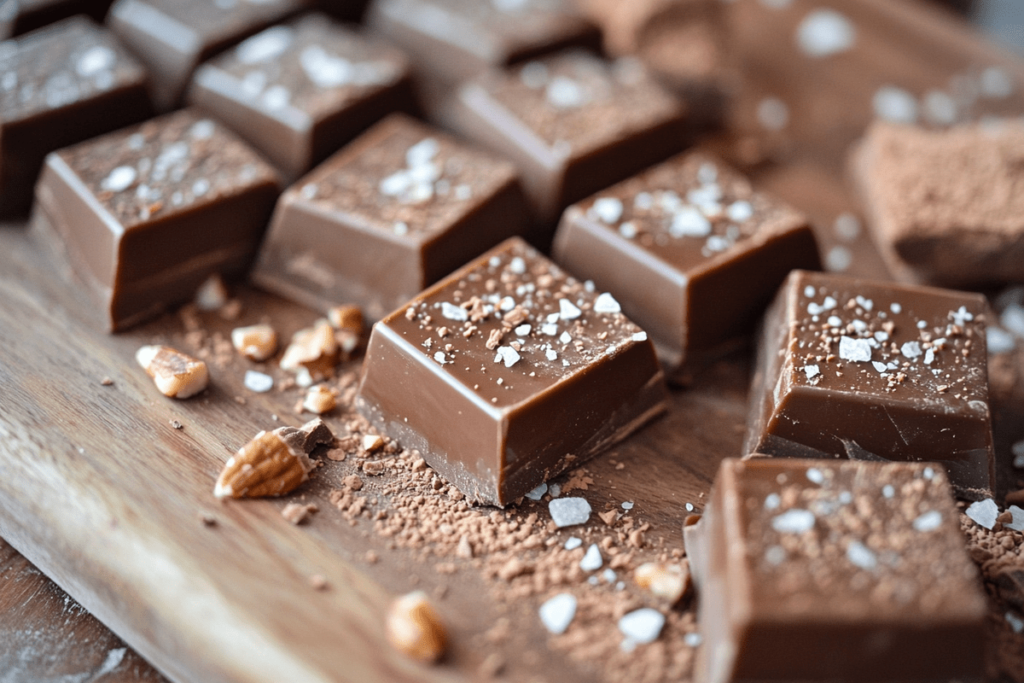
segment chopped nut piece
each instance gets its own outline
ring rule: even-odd
[[[335,329],[335,338],[340,350],[343,359],[348,360],[361,346],[364,340],[365,329],[362,309],[354,305],[344,305],[331,308],[328,312],[328,320]]]
[[[302,404],[303,409],[316,414],[322,414],[333,410],[337,404],[336,392],[328,387],[321,385],[317,385],[308,390]]]
[[[307,521],[312,514],[319,511],[317,504],[302,504],[293,502],[287,504],[281,511],[282,516],[288,521],[294,525],[299,525]]]
[[[378,435],[364,435],[362,441],[363,450],[367,453],[373,453],[380,449],[384,444],[383,438]]]
[[[206,363],[166,346],[143,346],[136,353],[136,360],[153,380],[159,391],[169,397],[184,399],[203,391],[208,385],[209,376]]]
[[[327,319],[320,319],[310,328],[302,329],[295,333],[280,362],[280,367],[285,370],[296,372],[299,376],[299,383],[303,384],[303,380],[309,380],[309,384],[328,377],[337,364],[339,357],[339,348],[334,336],[334,331]]]
[[[439,660],[444,653],[447,639],[446,630],[424,591],[415,591],[397,599],[392,603],[387,616],[386,627],[387,637],[390,644],[405,655],[426,663],[433,663]]]
[[[258,324],[250,326],[236,328],[231,331],[231,343],[239,353],[248,358],[255,361],[264,361],[271,357],[277,349],[277,338],[275,330],[268,324]]]
[[[231,497],[235,498],[248,497],[275,496],[287,494],[307,479],[313,465],[307,454],[319,444],[333,440],[333,436],[320,419],[308,423],[301,428],[282,427],[271,432],[262,431],[228,460],[216,483],[214,494],[217,498]]]
[[[688,564],[684,559],[684,564],[669,564],[650,562],[642,565],[635,570],[634,579],[638,586],[649,591],[655,596],[666,599],[670,604],[675,604],[690,591],[691,585],[690,573],[688,568]]]
[[[195,300],[196,305],[200,310],[207,311],[215,311],[220,309],[227,303],[229,296],[225,285],[219,274],[213,274],[199,287],[196,293]]]

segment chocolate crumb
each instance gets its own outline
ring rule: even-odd
[[[184,425],[179,421],[177,420],[171,420],[170,423],[173,429],[178,430],[182,430]]]
[[[316,504],[302,504],[293,502],[288,504],[282,509],[281,513],[284,518],[294,525],[299,525],[307,521],[313,513],[318,512],[319,508]]]
[[[114,382],[109,376],[105,376],[99,383],[103,386],[111,386],[115,383]]]

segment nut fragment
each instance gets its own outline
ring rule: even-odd
[[[347,360],[356,352],[363,342],[364,328],[364,320],[361,308],[354,305],[344,305],[331,308],[328,312],[328,320],[335,329],[335,337],[340,349],[343,359]]]
[[[142,346],[136,353],[136,360],[153,380],[159,391],[169,397],[184,399],[203,391],[208,385],[209,376],[206,363],[166,346]]]
[[[236,328],[231,331],[231,339],[233,347],[241,354],[254,361],[263,361],[271,357],[277,349],[277,338],[275,330],[268,324],[258,324],[250,326]]]
[[[322,414],[334,409],[337,404],[337,399],[335,391],[323,385],[317,385],[310,388],[307,392],[302,405],[304,409],[316,414]]]
[[[307,454],[319,444],[333,441],[333,435],[321,419],[316,419],[299,428],[283,427],[270,432],[262,431],[228,460],[216,483],[214,495],[219,498],[230,497],[234,498],[284,495],[292,491],[308,478],[308,474],[313,465]]]
[[[639,587],[649,590],[653,595],[665,599],[673,605],[689,592],[691,587],[691,580],[688,565],[684,559],[684,564],[668,564],[651,562],[643,564],[637,568],[634,574],[634,580]]]
[[[334,331],[327,319],[318,319],[312,327],[303,329],[295,333],[280,362],[280,367],[285,370],[296,372],[298,384],[308,386],[315,382],[326,378],[331,374],[339,359],[339,348],[334,336]]]
[[[408,656],[426,663],[432,663],[438,661],[444,653],[447,639],[445,628],[424,592],[416,591],[396,599],[392,604],[387,615],[386,630],[389,643],[398,650]]]

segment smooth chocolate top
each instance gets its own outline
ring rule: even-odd
[[[146,76],[144,68],[121,47],[105,29],[82,17],[74,17],[14,40],[0,42],[0,125],[23,120],[67,107],[112,90],[143,83]]]
[[[288,192],[291,201],[310,205],[323,212],[342,212],[357,219],[362,226],[409,239],[430,239],[448,228],[478,206],[481,199],[489,197],[516,178],[515,168],[509,163],[460,143],[450,136],[401,114],[396,114],[387,118],[306,176]]]
[[[571,277],[519,238],[511,238],[475,261],[460,280],[431,288],[404,309],[397,311],[382,322],[435,362],[470,391],[501,409],[527,401],[563,380],[638,343],[646,343],[647,335],[621,313],[614,299]]]

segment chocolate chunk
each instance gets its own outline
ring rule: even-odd
[[[510,239],[467,265],[373,327],[356,407],[380,430],[399,440],[404,447],[418,449],[426,461],[472,500],[502,506],[520,498],[551,477],[582,462],[626,437],[665,409],[667,395],[653,349],[644,332],[619,312],[602,312],[602,297],[565,273],[518,238]]]
[[[680,150],[683,143],[683,105],[653,81],[643,66],[633,59],[609,63],[582,52],[571,52],[525,64],[509,71],[489,73],[464,85],[450,105],[450,123],[457,131],[511,158],[521,170],[525,189],[539,218],[552,225],[566,206],[616,182],[626,178]]]
[[[398,110],[411,112],[414,107],[408,63],[400,52],[377,40],[363,36],[320,15],[310,15],[290,24],[270,27],[198,68],[188,99],[226,123],[291,177],[297,177],[387,114]]]
[[[32,199],[32,189],[47,153],[60,148],[147,118],[153,112],[145,90],[146,73],[136,60],[120,47],[108,32],[84,18],[71,18],[15,40],[0,43],[0,216],[28,212]]]
[[[160,110],[169,110],[179,102],[196,66],[221,51],[308,6],[307,0],[271,0],[227,2],[211,2],[207,0],[117,0],[109,12],[108,23],[115,34],[146,64],[153,76],[149,83],[153,100]]]
[[[0,40],[19,35],[80,14],[85,14],[97,22],[102,22],[113,0],[7,0],[0,3]]]
[[[852,158],[852,174],[860,192],[872,234],[891,271],[902,280],[954,286],[976,286],[1007,281],[1024,281],[1024,125],[1018,123],[966,126],[938,132],[880,121],[871,128]]]
[[[288,190],[280,201],[253,278],[261,286],[322,311],[342,302],[360,304],[369,320],[378,320],[432,283],[508,236],[525,233],[528,223],[528,211],[511,164],[463,145],[449,136],[403,115],[393,115],[360,137]]]
[[[908,285],[882,283],[796,270],[786,281],[766,316],[752,389],[745,452],[779,456],[836,458],[850,455],[862,460],[861,450],[891,461],[935,461],[945,466],[959,495],[969,498],[990,497],[994,486],[994,457],[987,380],[985,320],[986,302],[981,295]]]
[[[922,464],[727,459],[721,464],[703,520],[687,529],[687,549],[699,591],[699,626],[704,642],[698,654],[696,679],[708,681],[886,681],[981,680],[983,667],[984,621],[988,612],[978,573],[964,547],[957,510],[946,477]]]
[[[745,178],[706,153],[686,153],[570,207],[564,214],[554,244],[554,259],[577,276],[588,278],[614,294],[628,316],[649,331],[663,363],[672,370],[679,368],[684,360],[700,356],[749,331],[791,269],[820,267],[815,240],[806,218],[782,202],[754,190]]]
[[[223,127],[186,109],[49,155],[37,191],[38,200],[32,227],[66,259],[100,305],[109,330],[120,330],[161,312],[165,307],[192,299],[198,287],[215,272],[229,278],[243,276],[254,257],[279,189],[276,174],[257,154]]]
[[[331,444],[334,440],[334,434],[322,419],[317,417],[298,428],[290,427],[283,427],[273,430],[294,453],[311,454],[317,446]]]

